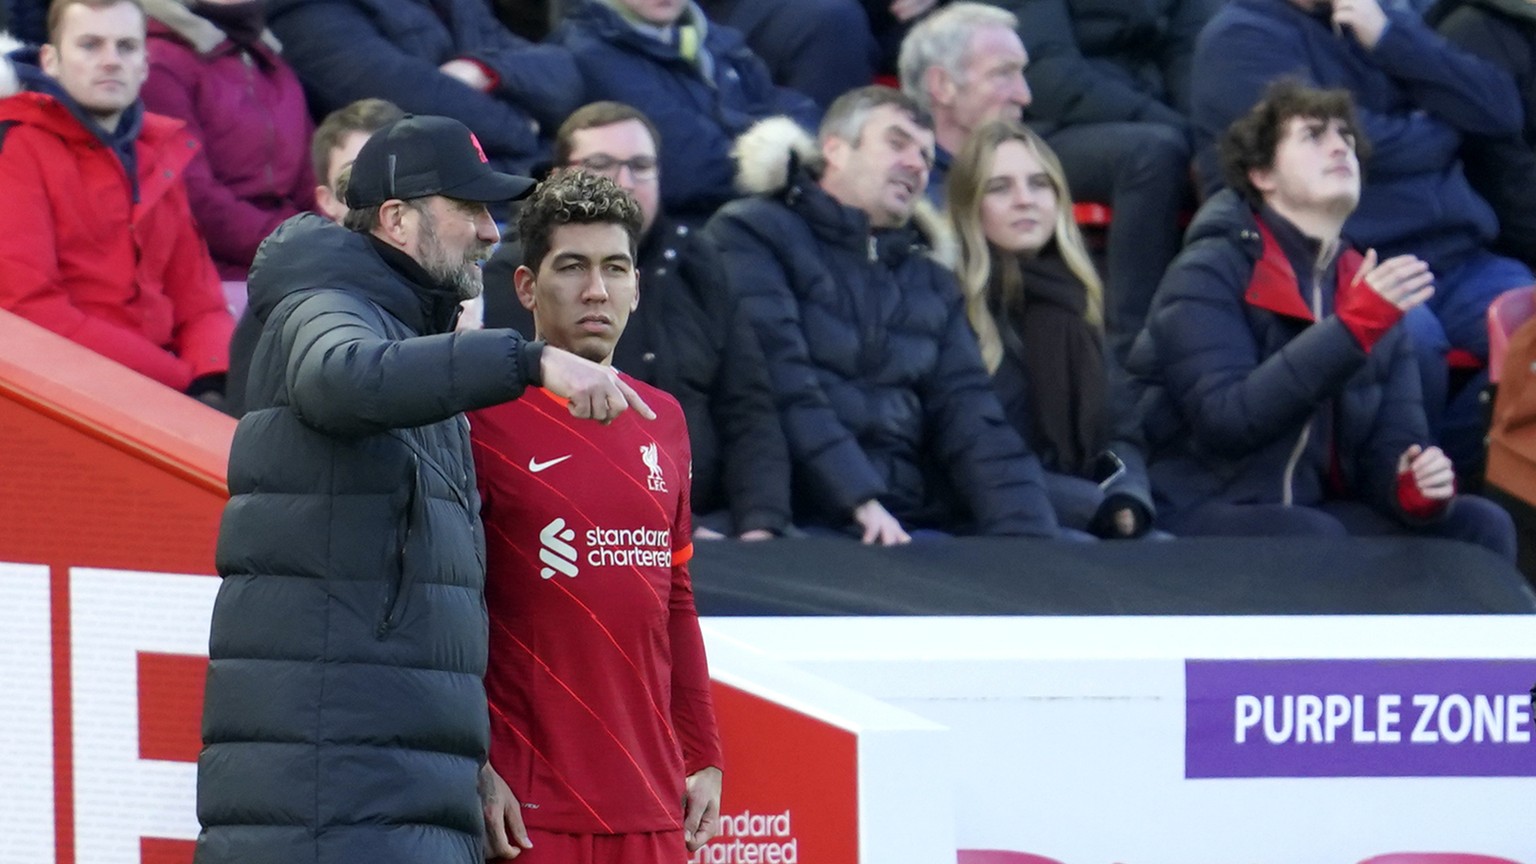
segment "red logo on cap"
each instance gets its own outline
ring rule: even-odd
[[[473,145],[479,156],[482,163],[488,163],[488,159],[480,143],[475,135],[471,132],[470,137]]]

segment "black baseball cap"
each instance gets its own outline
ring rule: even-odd
[[[493,171],[477,139],[465,124],[448,117],[425,115],[407,115],[371,134],[352,164],[344,200],[349,209],[375,207],[391,199],[411,199],[437,194],[462,200],[490,203],[517,200],[527,195],[535,185],[534,179]]]

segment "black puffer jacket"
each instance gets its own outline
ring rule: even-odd
[[[1065,127],[1104,122],[1156,122],[1186,132],[1191,61],[1198,32],[1219,3],[1214,0],[997,0],[996,4],[1019,16],[1018,31],[1029,53],[1028,81],[1035,99],[1024,114],[1032,126],[1046,133]]]
[[[1329,497],[1357,497],[1401,519],[1396,493],[1397,458],[1411,445],[1429,443],[1417,367],[1403,326],[1393,326],[1367,353],[1334,312],[1334,286],[1320,286],[1317,310],[1310,309],[1293,266],[1275,243],[1265,241],[1252,210],[1231,190],[1221,191],[1202,207],[1188,231],[1186,249],[1174,262],[1160,285],[1146,327],[1133,348],[1127,367],[1137,379],[1152,482],[1159,506],[1175,512],[1210,502],[1313,505]],[[1360,266],[1359,255],[1346,251],[1337,264],[1347,282]]]
[[[482,822],[475,781],[488,744],[488,717],[481,679],[486,659],[487,623],[483,600],[484,544],[464,411],[516,398],[525,387],[523,340],[511,330],[447,333],[455,305],[449,293],[431,290],[415,263],[367,237],[307,214],[283,223],[259,250],[249,283],[253,304],[269,313],[253,359],[248,412],[237,427],[228,468],[230,493],[216,549],[221,584],[213,616],[198,787],[198,864],[480,862]]]
[[[960,532],[1050,536],[1057,530],[1038,462],[1005,419],[964,313],[961,294],[949,270],[931,258],[924,236],[915,227],[872,233],[866,215],[831,198],[783,149],[765,142],[760,153],[754,133],[737,145],[743,162],[779,159],[778,171],[749,171],[772,178],[760,196],[728,203],[706,227],[704,237],[721,251],[726,275],[753,324],[763,350],[794,466],[792,490],[796,523],[847,526],[855,506],[874,497],[906,525]]]

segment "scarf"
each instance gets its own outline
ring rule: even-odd
[[[1108,445],[1107,375],[1104,362],[1102,333],[1085,321],[1086,291],[1052,245],[1033,259],[1002,259],[994,269],[988,296],[1004,298],[1001,288],[1009,279],[1019,279],[1022,286],[1009,308],[994,309],[1009,362],[1022,363],[1028,387],[1032,432],[1029,443],[1049,470],[1091,478],[1095,461]]]
[[[702,11],[692,2],[685,6],[678,20],[668,25],[658,25],[645,20],[635,13],[620,0],[602,0],[611,9],[635,31],[677,49],[679,58],[696,68],[706,80],[713,82],[714,70],[713,58],[703,49],[708,30],[707,20]]]

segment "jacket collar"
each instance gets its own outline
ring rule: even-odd
[[[1245,301],[1251,305],[1288,317],[1308,322],[1316,322],[1316,317],[1303,296],[1301,285],[1290,257],[1285,252],[1273,229],[1261,218],[1254,218],[1252,222],[1261,245],[1260,253],[1245,293]],[[1345,245],[1336,260],[1336,291],[1344,289],[1352,283],[1362,264],[1360,253]]]
[[[783,194],[783,202],[807,222],[816,236],[830,245],[859,250],[869,261],[878,261],[889,267],[895,267],[914,252],[925,250],[928,246],[921,219],[916,216],[904,226],[886,229],[874,229],[865,211],[841,203],[821,187],[815,175],[805,167],[795,166],[792,170],[790,184]]]
[[[655,27],[629,20],[617,9],[605,0],[587,0],[568,12],[568,18],[586,24],[603,40],[620,44],[662,62],[689,63],[681,54],[673,26],[671,38],[663,38]],[[693,26],[697,30],[698,50],[703,54],[713,55],[732,46],[719,41],[727,32],[710,26],[707,18],[698,5],[690,0],[680,22]]]
[[[47,131],[74,146],[98,143],[116,156],[129,183],[132,199],[137,204],[140,200],[138,154],[137,144],[150,116],[144,110],[142,100],[136,100],[122,113],[114,130],[107,131],[51,78],[32,67],[18,64],[17,68],[26,91],[0,102],[0,119],[28,124]]]
[[[456,295],[452,290],[437,284],[420,264],[409,255],[368,234],[364,236],[380,259],[392,270],[412,286],[413,292],[419,300],[419,308],[412,310],[386,296],[377,299],[393,314],[419,334],[444,333],[452,330],[461,307]]]

